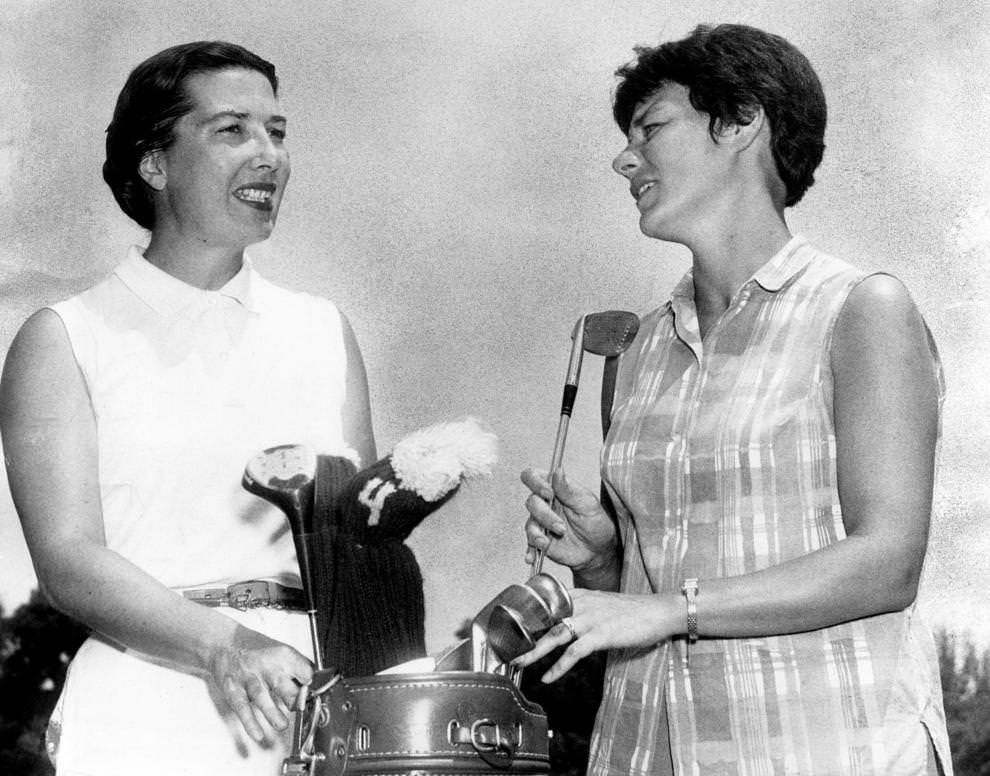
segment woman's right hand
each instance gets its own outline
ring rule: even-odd
[[[521,481],[532,491],[525,503],[530,516],[526,524],[528,548],[526,561],[531,562],[539,548],[545,548],[547,557],[556,562],[569,567],[577,573],[605,567],[613,567],[617,562],[618,540],[615,524],[592,491],[582,486],[570,484],[562,472],[558,472],[551,485],[547,471],[528,469],[522,472]],[[558,512],[550,507],[555,495]]]
[[[214,650],[208,660],[207,668],[210,679],[230,709],[237,717],[248,735],[258,743],[270,745],[274,742],[260,720],[264,720],[274,731],[285,731],[289,725],[300,688],[312,681],[313,667],[309,660],[293,648],[246,627],[237,624],[229,643]]]

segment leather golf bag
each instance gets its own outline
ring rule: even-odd
[[[383,674],[353,679],[325,674],[316,678],[303,715],[304,724],[298,754],[286,760],[283,771],[286,776],[341,776],[353,774],[390,776],[440,774],[550,774],[547,719],[541,707],[529,702],[506,676],[484,672],[446,671],[416,674]]]
[[[351,461],[339,456],[319,456],[316,483],[317,532],[313,566],[318,610],[318,649],[334,667],[317,671],[311,684],[300,692],[291,755],[283,761],[284,776],[475,774],[549,774],[549,738],[547,719],[541,707],[528,701],[506,674],[474,669],[469,649],[460,650],[437,671],[418,673],[374,673],[425,655],[422,579],[412,551],[403,543],[415,526],[452,496],[462,481],[490,469],[493,443],[472,424],[461,423],[418,432],[399,443],[391,455],[359,472]]]

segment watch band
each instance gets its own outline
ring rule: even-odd
[[[686,600],[687,628],[687,636],[689,644],[692,644],[698,640],[698,627],[696,597],[698,590],[698,579],[694,578],[688,578],[683,580],[681,590]]]

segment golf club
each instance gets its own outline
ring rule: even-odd
[[[514,584],[503,590],[493,601],[495,605],[487,622],[487,639],[498,658],[505,663],[530,650],[541,637],[564,618],[573,614],[573,605],[568,591],[554,576],[541,572],[522,585]]]
[[[634,312],[611,310],[581,316],[576,323],[572,335],[572,346],[562,400],[561,410],[550,469],[551,482],[559,470],[562,462],[567,432],[577,393],[584,351],[606,357],[606,361],[614,359],[630,346],[638,332],[639,318]],[[536,551],[531,570],[534,576],[541,573],[546,547]],[[551,508],[557,511],[557,504],[555,496],[551,503]]]
[[[263,450],[248,461],[241,482],[245,489],[280,508],[288,517],[294,540],[309,620],[314,652],[314,663],[317,671],[324,668],[316,621],[315,582],[313,575],[310,546],[314,531],[314,496],[317,465],[317,457],[312,449],[304,445],[282,445]]]

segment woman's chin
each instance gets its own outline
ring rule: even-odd
[[[673,231],[666,227],[662,224],[644,214],[640,220],[640,227],[641,231],[644,235],[653,239],[677,242],[673,235]]]

